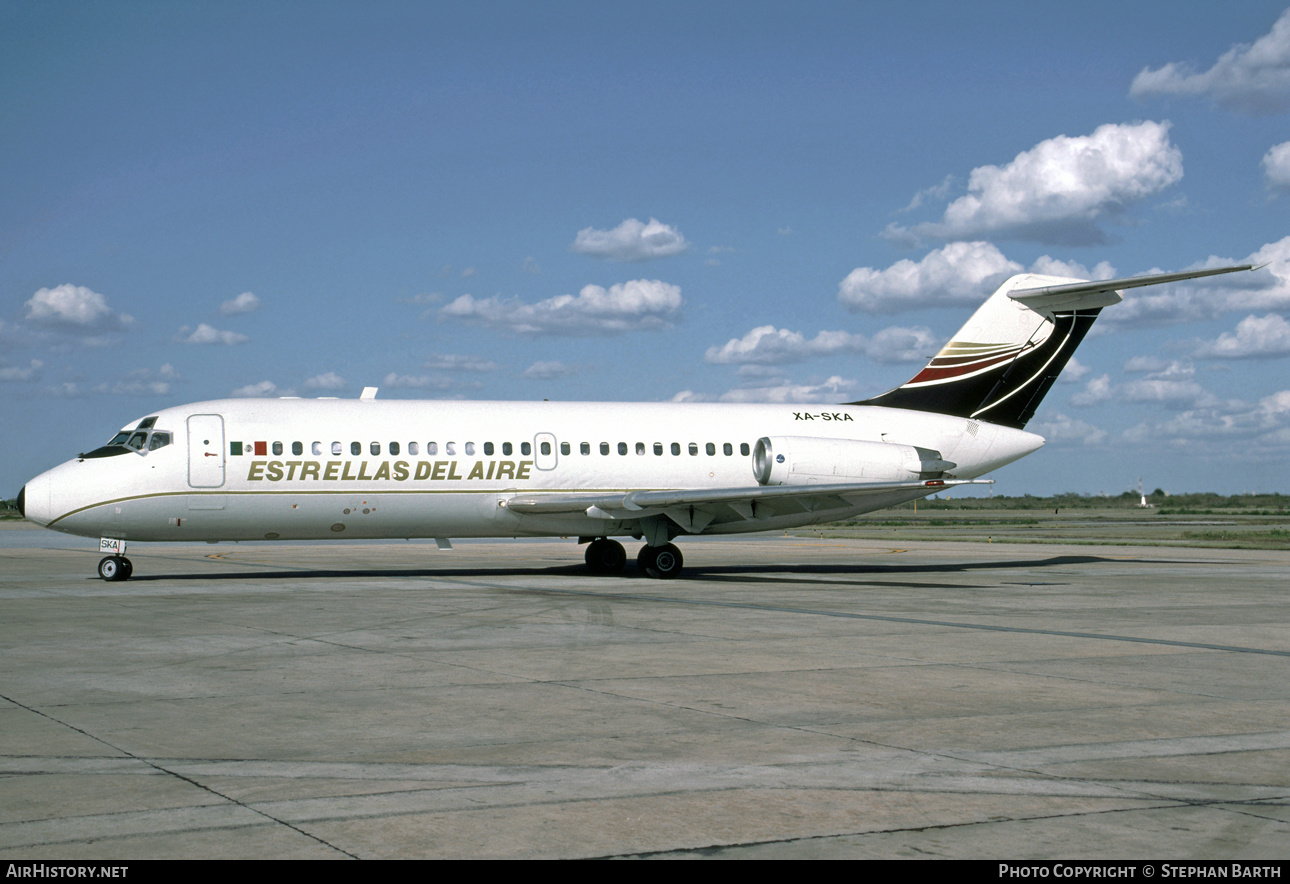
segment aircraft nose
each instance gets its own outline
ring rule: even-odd
[[[52,519],[50,502],[51,481],[47,472],[27,482],[19,493],[18,504],[19,510],[28,520],[44,526]]]

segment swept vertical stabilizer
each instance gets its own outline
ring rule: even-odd
[[[851,404],[895,407],[971,418],[1020,429],[1026,425],[1103,308],[1121,302],[1123,289],[1252,269],[1252,265],[1111,280],[1087,281],[1025,273],[1008,279],[913,379],[879,396]]]

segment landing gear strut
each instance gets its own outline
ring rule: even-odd
[[[98,574],[104,581],[121,581],[129,579],[133,570],[132,564],[129,559],[122,556],[109,556],[102,559],[98,565]]]
[[[622,570],[626,561],[626,553],[623,546],[618,542],[605,538],[600,538],[589,543],[585,553],[585,561],[591,571],[595,574],[609,574],[616,573]]]
[[[640,570],[648,576],[659,579],[670,579],[679,575],[683,566],[683,557],[680,549],[673,544],[668,543],[663,545],[655,547],[648,546],[642,547],[637,557],[637,563]]]

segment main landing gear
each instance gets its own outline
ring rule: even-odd
[[[683,565],[683,557],[679,548],[673,544],[669,543],[656,547],[643,546],[637,556],[637,565],[644,574],[657,579],[669,579],[679,575]]]
[[[620,572],[626,563],[626,553],[623,546],[618,542],[604,538],[600,538],[589,543],[585,552],[585,561],[592,573],[597,574],[610,574]]]
[[[109,556],[102,559],[98,565],[98,574],[104,581],[121,581],[129,579],[132,574],[133,566],[129,559],[122,556]]]
[[[659,579],[668,579],[678,576],[682,569],[683,559],[680,549],[670,543],[655,547],[643,546],[637,557],[638,568],[645,575]],[[619,573],[626,563],[626,553],[621,543],[605,538],[599,538],[586,545],[585,560],[592,573],[603,575]]]

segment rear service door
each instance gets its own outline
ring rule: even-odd
[[[225,481],[225,462],[224,429],[222,416],[217,414],[199,414],[188,417],[189,486],[196,488],[221,488]]]

